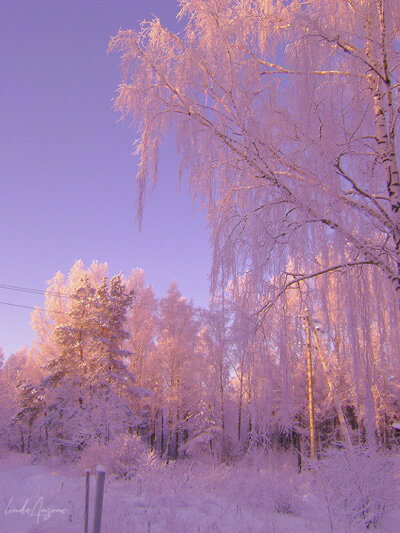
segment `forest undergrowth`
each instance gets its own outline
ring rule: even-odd
[[[102,530],[106,533],[131,532],[204,532],[215,531],[285,533],[299,532],[332,533],[352,533],[367,531],[394,533],[400,516],[399,495],[399,483],[400,461],[397,453],[384,454],[361,448],[350,450],[332,448],[321,458],[304,463],[302,471],[298,471],[296,458],[293,454],[271,451],[253,450],[239,460],[229,463],[217,463],[208,455],[165,462],[159,460],[141,444],[135,438],[136,456],[132,444],[130,454],[113,450],[93,451],[75,464],[67,463],[60,458],[40,458],[33,455],[7,454],[0,462],[0,483],[3,495],[2,508],[13,491],[18,493],[21,501],[25,495],[33,500],[39,492],[48,508],[68,507],[69,513],[31,524],[27,516],[7,515],[6,508],[0,511],[5,527],[14,527],[13,532],[43,533],[57,530],[68,532],[80,531],[82,522],[84,485],[83,468],[88,467],[93,471],[95,463],[103,462],[107,472],[104,499]],[[94,497],[94,477],[91,476],[91,502]]]

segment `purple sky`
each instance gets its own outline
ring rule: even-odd
[[[138,231],[135,220],[136,190],[136,160],[132,156],[133,129],[120,122],[112,109],[112,98],[119,82],[119,56],[105,54],[109,38],[121,28],[137,27],[138,21],[156,14],[170,29],[176,29],[177,3],[173,0],[67,0],[7,0],[2,2],[0,37],[1,63],[0,176],[0,285],[13,285],[44,290],[47,282],[58,270],[67,273],[77,259],[81,258],[87,267],[93,259],[109,263],[111,275],[137,267],[145,269],[148,282],[153,285],[157,296],[164,296],[170,282],[176,279],[183,294],[197,305],[207,306],[208,297],[209,244],[204,213],[195,212],[187,190],[179,191],[176,182],[176,162],[171,145],[164,148],[160,162],[160,185],[146,205],[142,235]],[[34,339],[30,327],[30,311],[0,304],[0,344],[7,356]],[[43,304],[43,296],[0,290],[0,301],[30,306]]]

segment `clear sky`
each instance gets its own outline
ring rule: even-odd
[[[135,219],[136,191],[135,179],[137,160],[131,155],[134,130],[118,120],[118,116],[112,109],[112,100],[120,79],[118,56],[105,54],[109,38],[120,29],[137,27],[139,21],[155,14],[172,30],[176,30],[177,1],[169,0],[3,0],[1,8],[0,35],[1,72],[0,161],[0,285],[12,285],[44,290],[46,283],[58,270],[67,273],[78,258],[87,266],[95,259],[109,264],[111,275],[137,267],[143,268],[157,296],[164,296],[171,281],[176,279],[183,294],[197,305],[206,306],[208,301],[209,243],[205,214],[196,210],[186,190],[178,191],[176,160],[171,142],[163,149],[160,161],[160,185],[146,205],[142,234],[138,230]],[[34,339],[30,327],[30,310],[0,304],[0,344],[7,356]],[[0,289],[0,301],[29,306],[43,305],[43,296]]]

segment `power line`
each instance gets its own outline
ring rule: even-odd
[[[73,295],[63,292],[58,292],[52,291],[48,289],[46,290],[42,290],[24,287],[19,286],[11,285],[0,284],[0,289],[8,290],[26,293],[42,295],[52,295],[67,298],[74,298]]]
[[[8,302],[0,301],[0,304],[5,305],[21,308],[36,310],[37,309],[44,312],[48,312],[55,313],[59,314],[66,315],[66,313],[60,311],[52,310],[47,310],[36,306],[34,307],[20,304],[16,304]]]
[[[0,284],[0,289],[9,290],[27,293],[37,294],[42,295],[46,295],[48,294],[57,296],[70,298],[71,296],[69,294],[60,292],[56,292],[47,290],[42,290],[23,287],[19,286],[9,285]]]
[[[72,295],[66,293],[47,290],[42,290],[12,285],[0,284],[0,289],[13,291],[20,292],[28,294],[45,295],[52,295],[64,298],[74,299]],[[67,314],[60,311],[53,311],[46,309],[41,308],[37,306],[34,307],[20,304],[16,304],[9,302],[0,302],[0,304],[23,308],[30,309],[38,309],[44,312],[50,312],[60,314]],[[152,310],[153,306],[150,304],[143,304],[142,302],[142,307],[146,309]]]

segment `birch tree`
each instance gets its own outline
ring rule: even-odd
[[[139,386],[148,386],[147,381],[151,374],[149,367],[149,357],[154,348],[154,342],[156,334],[157,302],[152,287],[145,284],[145,272],[140,269],[134,269],[130,274],[126,281],[127,288],[133,291],[135,296],[133,300],[132,305],[127,314],[126,328],[129,334],[126,345],[132,356],[129,360],[129,365]]]
[[[188,429],[188,418],[197,408],[199,396],[195,386],[197,373],[200,367],[197,360],[197,339],[199,324],[192,302],[187,302],[180,292],[176,283],[175,281],[169,287],[167,296],[160,300],[159,308],[160,312],[157,341],[157,358],[162,381],[162,408],[168,418],[168,436],[166,450],[170,457],[178,458],[179,446],[186,440],[184,432]],[[163,427],[161,432],[165,433]]]
[[[400,50],[399,46],[400,6],[398,0],[312,0],[303,3],[296,0],[180,0],[178,17],[183,29],[178,35],[163,27],[158,17],[142,23],[138,30],[122,30],[110,40],[109,50],[120,52],[122,60],[122,80],[115,103],[116,110],[124,117],[131,116],[135,131],[136,152],[141,158],[137,178],[139,184],[138,215],[140,220],[149,186],[157,181],[157,158],[162,136],[173,130],[181,160],[181,173],[188,177],[193,195],[207,207],[214,248],[213,281],[226,280],[242,272],[252,271],[261,284],[274,278],[273,296],[277,296],[285,285],[330,271],[371,264],[381,269],[400,302],[400,187],[398,163],[400,92]],[[317,252],[329,247],[341,250],[338,264],[325,263]],[[294,270],[282,273],[291,256]],[[296,270],[298,256],[304,270]]]
[[[202,326],[198,334],[198,351],[202,356],[199,361],[200,379],[201,400],[197,408],[197,412],[194,416],[193,432],[189,441],[188,450],[205,449],[209,446],[211,452],[217,457],[221,458],[226,457],[229,452],[229,439],[226,434],[226,420],[227,400],[229,396],[229,386],[231,366],[230,355],[230,343],[228,323],[229,315],[227,311],[218,301],[214,301],[211,310],[203,311],[201,318]]]
[[[22,452],[29,452],[32,440],[40,441],[40,424],[37,419],[39,414],[38,406],[39,386],[41,374],[40,366],[27,347],[23,347],[16,353],[11,355],[5,362],[0,372],[0,384],[2,393],[0,403],[0,414],[1,422],[0,439],[13,449],[17,448]]]

